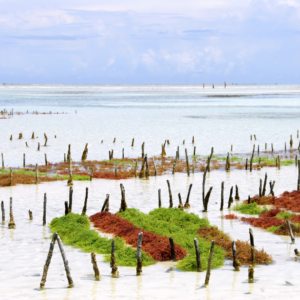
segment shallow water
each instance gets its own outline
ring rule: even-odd
[[[62,111],[71,112],[67,115],[15,116],[11,119],[2,120],[1,150],[7,166],[22,166],[22,153],[27,153],[27,163],[43,163],[43,154],[36,151],[37,140],[30,141],[32,130],[41,138],[45,131],[49,138],[49,146],[45,148],[49,161],[62,160],[68,143],[72,143],[72,155],[74,160],[80,159],[85,142],[89,143],[89,159],[106,158],[108,150],[113,148],[121,155],[122,146],[131,157],[140,155],[140,144],[145,141],[147,155],[159,155],[160,145],[168,138],[171,143],[166,153],[172,155],[179,143],[186,139],[186,147],[192,152],[191,138],[194,134],[198,153],[207,154],[214,145],[216,153],[227,153],[232,143],[236,152],[250,152],[253,146],[249,138],[250,134],[256,134],[260,144],[273,142],[275,148],[282,149],[290,134],[294,134],[294,143],[298,144],[296,133],[299,126],[297,97],[299,92],[298,87],[237,87],[226,89],[226,93],[241,94],[281,94],[274,96],[259,96],[211,99],[203,96],[209,94],[224,93],[224,89],[206,90],[189,87],[92,87],[5,87],[0,86],[1,106],[15,110]],[[293,246],[289,237],[278,236],[259,229],[254,229],[255,247],[263,248],[274,257],[274,263],[268,266],[256,266],[255,271],[255,284],[248,284],[248,267],[242,267],[240,272],[233,272],[232,261],[226,260],[224,267],[212,271],[209,287],[204,289],[205,272],[199,273],[175,271],[168,271],[171,263],[161,263],[145,268],[141,277],[135,277],[135,268],[119,267],[120,275],[118,279],[111,278],[109,263],[103,263],[101,255],[96,255],[102,279],[98,282],[94,281],[90,255],[70,246],[64,246],[75,286],[67,290],[67,282],[61,257],[56,245],[49,271],[45,291],[39,291],[39,285],[50,242],[50,229],[42,224],[43,196],[47,193],[47,222],[64,214],[64,201],[68,200],[68,188],[65,181],[32,185],[1,188],[1,200],[5,202],[6,224],[0,227],[0,279],[1,299],[105,299],[109,298],[138,299],[186,299],[271,298],[280,299],[287,296],[296,298],[300,291],[298,281],[300,270],[294,260],[294,248],[298,248],[299,238]],[[241,200],[258,193],[259,181],[267,171],[269,180],[276,180],[275,191],[277,196],[285,190],[295,190],[297,182],[297,170],[293,165],[279,169],[265,168],[259,171],[232,170],[229,174],[220,169],[207,174],[206,189],[213,186],[207,214],[202,212],[202,173],[193,174],[188,178],[186,174],[165,175],[147,180],[132,179],[119,181],[95,179],[91,182],[74,182],[73,211],[81,213],[85,195],[85,187],[89,187],[88,216],[97,212],[101,209],[106,194],[110,194],[110,212],[118,211],[120,204],[120,183],[124,184],[128,206],[138,208],[146,213],[157,206],[157,190],[162,189],[163,206],[168,207],[168,193],[166,179],[170,181],[175,204],[178,192],[185,199],[189,184],[193,183],[190,201],[191,205],[190,211],[208,219],[235,239],[248,240],[250,226],[239,221],[223,220],[221,216],[229,213],[226,207],[223,213],[219,212],[220,204],[221,181],[225,181],[225,202],[228,198],[230,187],[238,183]],[[7,228],[9,216],[9,197],[13,197],[14,216],[17,228],[13,231]],[[256,118],[255,114],[269,115],[274,114],[277,118],[263,117]],[[20,141],[15,139],[20,131],[27,138]],[[28,220],[28,209],[33,210],[33,221]],[[132,137],[136,138],[135,148],[130,147]],[[88,92],[74,95],[73,90]],[[113,137],[117,137],[117,144],[112,144]],[[202,118],[190,118],[186,116],[205,116]],[[9,137],[13,133],[14,141],[10,142]],[[31,147],[25,148],[26,139]],[[218,117],[205,118],[208,114]],[[238,118],[234,114],[248,116]],[[55,140],[51,137],[55,134],[59,137]],[[296,116],[288,118],[286,114]]]

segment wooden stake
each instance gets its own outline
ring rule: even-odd
[[[173,261],[176,261],[177,260],[176,257],[175,251],[173,238],[171,237],[169,237],[170,246],[171,250],[171,257]]]
[[[70,186],[69,191],[69,203],[68,212],[71,213],[72,211],[73,194],[73,188],[74,187]]]
[[[270,193],[273,197],[274,195],[274,191],[273,188],[274,190],[275,181],[272,182],[271,180],[269,184],[270,186]]]
[[[254,267],[250,265],[249,264],[248,275],[248,282],[250,283],[254,283]]]
[[[188,156],[187,149],[185,149],[186,159],[187,173],[188,176],[190,176],[189,161]]]
[[[46,224],[46,206],[47,202],[46,193],[44,193],[44,197],[43,210],[43,226],[47,225]]]
[[[3,153],[1,153],[2,163],[2,167],[4,170],[4,160]]]
[[[255,252],[254,247],[251,247],[251,257],[252,263],[254,266],[255,262]]]
[[[295,238],[294,238],[291,226],[289,220],[286,220],[286,221],[289,231],[292,243],[294,244],[295,242]]]
[[[192,139],[192,144],[194,144],[194,135]]]
[[[237,258],[236,246],[234,240],[232,243],[233,260],[233,266],[235,271],[240,271],[240,268],[241,264]]]
[[[138,236],[137,249],[137,264],[136,275],[139,276],[142,274],[142,265],[141,250],[142,244],[143,232],[140,232]]]
[[[251,247],[254,247],[254,237],[252,229],[250,227],[249,231],[250,237],[250,241]]]
[[[127,208],[127,206],[125,196],[125,190],[123,184],[120,184],[121,194],[121,206],[119,212],[125,211]]]
[[[299,165],[298,164],[298,157],[299,156],[295,155],[295,166]]]
[[[4,203],[5,202],[1,201],[1,205],[2,217],[2,224],[5,224],[5,212]]]
[[[250,160],[250,172],[252,172],[252,167],[253,159],[253,155]]]
[[[153,158],[153,162],[155,173],[155,177],[157,175],[157,171],[155,161],[153,156],[152,160]]]
[[[113,278],[117,278],[119,275],[118,266],[117,268],[114,252],[115,248],[115,244],[114,240],[112,240],[111,249],[111,258],[110,267],[112,268],[112,272],[111,273]]]
[[[248,158],[246,158],[245,170],[249,169],[248,168]]]
[[[88,194],[88,187],[86,187],[85,199],[84,204],[82,211],[82,215],[81,213],[82,216],[86,215],[87,208]]]
[[[90,177],[90,181],[92,181],[93,177],[94,170],[94,166],[92,166]]]
[[[158,207],[161,208],[161,189],[158,189]]]
[[[248,204],[252,203],[251,202],[251,199],[249,194],[248,196]]]
[[[194,242],[196,255],[197,268],[197,272],[201,272],[202,270],[200,255],[199,247],[198,243],[198,239],[196,238],[194,238]]]
[[[192,184],[190,184],[188,192],[186,201],[184,207],[185,209],[190,208],[189,200],[190,194],[192,188]]]
[[[233,196],[232,198],[233,190],[233,185],[230,190],[230,194],[228,204],[228,209],[230,209],[230,207],[233,202]]]
[[[88,143],[86,143],[84,150],[82,154],[81,162],[82,160],[82,162],[86,161],[88,152]]]
[[[137,177],[137,161],[136,159],[135,170],[135,177]]]
[[[38,141],[38,146],[37,151],[40,151],[40,143]]]
[[[223,211],[224,199],[224,180],[221,184],[221,204],[220,211]]]
[[[238,188],[237,184],[235,187],[235,200],[239,201],[240,199]]]
[[[178,152],[176,152],[176,155],[173,163],[173,167],[172,174],[175,174],[175,170],[177,161]]]
[[[93,265],[93,268],[95,276],[95,280],[98,281],[100,280],[100,274],[99,269],[97,263],[96,256],[94,252],[92,252],[91,255],[91,261]]]
[[[122,159],[124,159],[124,148],[122,148]]]
[[[169,208],[172,208],[173,206],[172,194],[170,184],[168,179],[167,182],[169,194]]]
[[[72,170],[72,158],[69,158],[69,178],[67,184],[68,186],[72,186],[73,185]]]
[[[44,148],[45,146],[46,148],[48,139],[46,133],[44,133],[45,143],[44,144]]]
[[[12,186],[13,180],[13,174],[11,166],[10,168],[10,186]]]
[[[205,206],[205,200],[204,202],[205,196],[205,188],[206,174],[207,171],[205,169],[205,172],[203,174],[202,189],[202,196],[203,206]]]
[[[31,212],[30,210],[28,211],[29,215],[29,220],[33,220],[32,210]]]
[[[38,164],[36,164],[36,184],[38,184]]]
[[[208,191],[204,200],[204,210],[202,211],[207,212],[208,205],[211,192],[212,192],[213,187],[210,187],[209,191]]]
[[[274,152],[273,145],[273,143],[271,143],[271,148],[273,153]]]
[[[71,144],[69,144],[68,147],[67,159],[68,163],[71,159]]]
[[[263,196],[265,196],[266,192],[267,178],[267,173],[265,173],[265,177],[263,186],[262,195]]]
[[[192,155],[196,156],[196,146],[194,146],[194,154]]]
[[[65,201],[65,217],[69,212],[68,205],[68,201]]]
[[[286,142],[285,143],[285,153],[287,151]]]
[[[267,143],[265,143],[265,150],[267,150]]]
[[[70,270],[68,263],[68,259],[67,261],[66,256],[64,250],[63,245],[60,238],[58,234],[57,233],[57,237],[56,237],[61,254],[63,261],[66,273],[66,274],[68,281],[68,288],[73,287],[73,281],[71,277]]]
[[[184,209],[181,198],[181,194],[179,193],[178,192],[179,203],[178,208],[183,211]]]
[[[48,163],[47,162],[47,154],[45,152],[45,165],[46,167]]]
[[[16,225],[14,221],[13,213],[12,202],[12,197],[10,197],[10,220],[8,224],[8,228],[11,229],[15,229]]]
[[[131,147],[134,147],[134,139],[133,137]]]
[[[211,272],[211,266],[213,255],[215,242],[214,239],[211,243],[211,247],[209,256],[207,269],[205,281],[205,286],[209,285],[209,283]]]
[[[262,197],[262,179],[260,179],[259,192],[259,197]]]
[[[101,211],[102,212],[104,212],[107,205],[109,201],[109,196],[111,195],[107,194],[103,205]]]

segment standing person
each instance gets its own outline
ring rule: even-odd
[[[215,87],[214,86],[214,82],[212,85],[213,90]]]
[[[203,88],[205,88],[205,84],[203,82]]]
[[[226,82],[224,82],[224,88],[226,88]]]

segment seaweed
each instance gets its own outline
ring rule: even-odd
[[[177,268],[184,271],[197,271],[196,255],[194,245],[194,238],[197,238],[201,255],[202,270],[206,270],[211,243],[197,236],[197,231],[200,227],[209,226],[209,221],[206,219],[202,219],[198,216],[192,213],[188,213],[177,208],[159,208],[152,211],[148,214],[143,213],[136,209],[132,208],[118,214],[123,218],[129,221],[134,225],[143,229],[168,238],[172,236],[175,243],[179,245],[189,253],[185,258],[178,262]],[[216,268],[220,267],[224,264],[225,252],[219,247],[215,247],[212,263],[212,268]]]
[[[233,210],[237,211],[243,214],[256,215],[258,215],[264,212],[268,211],[268,210],[265,206],[262,210],[262,208],[258,206],[256,202],[249,204],[241,204],[234,206]]]
[[[223,216],[223,218],[231,220],[237,219],[239,218],[235,215],[233,214],[230,214]]]
[[[164,261],[171,260],[171,253],[170,244],[168,238],[164,236],[160,236],[153,233],[134,226],[133,224],[117,215],[112,214],[108,212],[103,212],[92,215],[89,219],[94,223],[94,227],[104,232],[113,234],[116,236],[124,238],[125,242],[137,248],[137,241],[139,232],[143,232],[142,250],[150,254],[154,260],[160,261]],[[174,244],[176,258],[180,260],[184,258],[188,254],[183,248],[176,244]]]
[[[50,224],[50,228],[52,232],[57,232],[64,243],[78,248],[85,252],[94,252],[100,254],[104,254],[104,262],[110,262],[111,254],[111,240],[106,237],[100,237],[96,230],[90,229],[91,224],[87,216],[82,216],[78,214],[70,213],[65,216],[53,219]],[[121,266],[130,266],[135,267],[137,259],[136,256],[135,249],[127,246],[122,238],[116,236],[115,241],[115,255],[117,264]],[[148,266],[155,263],[151,256],[142,251],[143,266]]]

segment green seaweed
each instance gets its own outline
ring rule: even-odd
[[[233,210],[236,211],[237,211],[243,214],[254,215],[260,215],[260,214],[268,211],[268,209],[264,206],[262,209],[260,206],[259,207],[255,201],[254,203],[248,204],[240,204],[233,207]]]
[[[125,164],[134,165],[136,164],[136,162],[130,161],[124,161],[113,159],[111,160],[103,160],[103,162],[109,162],[113,163],[127,165]]]
[[[85,252],[94,252],[100,254],[104,254],[104,262],[110,262],[111,244],[112,240],[105,237],[101,237],[96,230],[90,229],[91,224],[87,216],[82,216],[78,214],[70,213],[65,216],[53,219],[50,224],[50,228],[52,232],[57,232],[64,243],[78,248]],[[128,266],[135,267],[137,262],[136,254],[136,250],[126,245],[123,238],[117,237],[115,239],[115,256],[117,265],[122,266]],[[148,266],[156,262],[149,255],[142,251],[143,266]]]
[[[279,226],[272,226],[267,228],[268,231],[273,233],[281,227],[281,225]]]
[[[282,212],[276,214],[276,218],[283,220],[288,220],[292,217],[297,215],[295,213],[291,213],[282,211]]]
[[[190,253],[187,256],[177,264],[177,268],[186,271],[196,271],[197,269],[194,244],[194,238],[198,238],[199,247],[201,255],[202,270],[206,270],[211,243],[197,236],[197,230],[201,227],[210,227],[209,221],[194,214],[185,212],[177,208],[159,208],[152,211],[148,214],[143,213],[136,209],[132,208],[120,213],[121,217],[131,222],[136,226],[159,235],[168,237],[172,236],[175,243],[181,246]],[[220,267],[224,264],[225,252],[221,247],[216,246],[214,252],[212,264],[212,268],[216,268]]]

